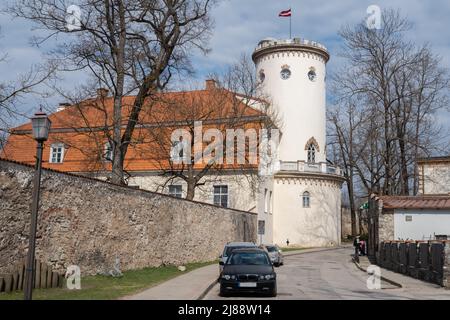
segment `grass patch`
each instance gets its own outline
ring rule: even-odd
[[[124,271],[122,277],[116,278],[100,275],[81,277],[81,290],[70,290],[66,288],[38,289],[33,289],[33,300],[108,300],[113,299],[139,292],[145,289],[156,285],[195,269],[218,262],[213,262],[197,263],[191,263],[186,265],[186,271],[182,272],[178,270],[176,266],[168,266],[153,268],[147,268],[136,270]],[[0,293],[0,300],[23,300],[23,290],[10,293]]]

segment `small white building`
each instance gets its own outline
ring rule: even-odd
[[[379,242],[383,241],[398,240],[432,240],[446,238],[450,239],[450,196],[440,195],[428,195],[426,196],[390,196],[374,197],[376,201],[378,210]]]

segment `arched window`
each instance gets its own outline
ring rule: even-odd
[[[310,193],[307,191],[306,190],[303,194],[303,198],[302,196],[303,202],[303,207],[305,208],[309,208],[310,206]]]
[[[308,148],[307,153],[308,151],[307,158],[308,163],[315,163],[315,159],[316,149],[315,145],[312,143],[311,143]]]

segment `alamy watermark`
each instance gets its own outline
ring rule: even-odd
[[[215,128],[203,129],[202,121],[196,121],[194,124],[193,136],[188,129],[177,129],[172,132],[171,138],[172,146],[170,154],[171,161],[175,164],[188,164],[201,165],[216,164],[237,165],[258,165],[259,174],[264,176],[271,175],[277,170],[278,163],[277,158],[280,136],[279,129],[263,129],[257,130],[252,128],[246,129],[225,129],[225,138],[222,130]]]
[[[370,290],[380,290],[381,288],[381,268],[375,265],[369,265],[367,269],[367,272],[369,276],[366,282],[367,288]]]
[[[73,289],[80,290],[81,288],[81,271],[79,266],[75,265],[70,265],[67,269],[65,276],[66,280],[66,285],[69,290],[75,290]]]
[[[82,17],[82,11],[80,7],[76,5],[70,5],[66,10],[66,27],[68,31],[73,31],[80,30],[82,25],[81,21]]]
[[[366,20],[366,24],[368,29],[372,30],[374,29],[379,30],[381,29],[382,15],[381,8],[377,5],[370,5],[367,9],[366,11],[367,15]]]

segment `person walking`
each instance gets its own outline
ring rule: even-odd
[[[353,246],[354,244],[355,250],[355,258],[358,262],[359,261],[360,247],[361,246],[360,235],[356,235],[354,239]]]

